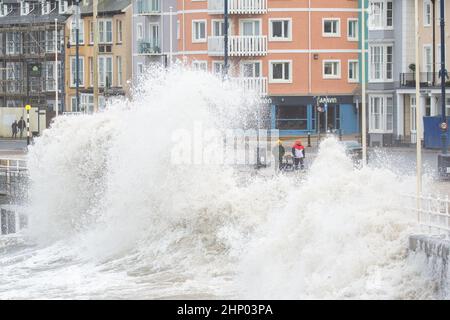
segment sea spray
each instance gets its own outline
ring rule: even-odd
[[[0,298],[165,298],[169,297],[330,298],[433,298],[432,284],[423,275],[423,264],[410,264],[406,257],[406,237],[414,230],[415,222],[399,193],[412,192],[412,180],[385,169],[366,168],[358,171],[346,156],[343,147],[334,139],[325,139],[309,173],[297,174],[256,175],[221,164],[173,163],[171,155],[185,144],[174,133],[181,129],[191,132],[195,122],[221,131],[231,128],[252,128],[259,105],[254,95],[248,95],[231,84],[206,74],[177,67],[168,70],[151,69],[135,90],[132,101],[112,102],[104,112],[91,115],[59,117],[29,151],[30,188],[28,246],[0,256]]]
[[[400,209],[406,207],[406,202],[399,194],[413,192],[414,185],[410,179],[399,177],[388,170],[369,168],[354,170],[351,161],[346,156],[343,148],[335,139],[328,139],[321,144],[319,154],[304,182],[290,193],[285,207],[269,214],[269,219],[256,232],[240,262],[237,283],[246,298],[328,299],[343,298],[396,298],[433,297],[433,291],[427,278],[420,278],[420,272],[406,264],[408,235],[415,231],[416,221],[413,212]]]

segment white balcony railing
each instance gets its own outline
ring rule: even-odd
[[[228,54],[231,56],[260,56],[267,55],[267,36],[230,36],[228,40]],[[212,36],[208,38],[208,54],[212,56],[224,56],[224,36]]]
[[[228,10],[229,14],[263,14],[267,13],[267,0],[228,0]],[[208,9],[210,14],[223,14],[224,10],[224,0],[208,0]]]
[[[241,77],[237,78],[232,78],[232,82],[233,81],[240,87],[247,91],[255,92],[261,96],[263,97],[267,96],[268,89],[267,85],[268,85],[267,77]]]

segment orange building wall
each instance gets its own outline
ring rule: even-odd
[[[268,40],[268,55],[264,56],[242,57],[230,57],[231,72],[236,69],[240,61],[247,60],[257,60],[262,62],[262,76],[269,77],[269,60],[292,60],[292,83],[269,83],[269,95],[305,95],[328,94],[353,94],[358,87],[357,83],[348,83],[348,60],[358,60],[358,41],[347,41],[347,18],[358,18],[358,0],[332,1],[332,9],[329,0],[311,0],[312,8],[329,8],[329,11],[308,11],[308,0],[286,0],[282,1],[268,0],[268,8],[296,8],[300,11],[270,11],[262,15],[230,15],[229,22],[232,26],[231,35],[239,35],[239,19],[260,19],[262,23],[262,35],[269,37],[269,18],[292,18],[292,41],[275,42]],[[185,51],[184,56],[188,61],[197,60],[203,60],[208,62],[208,70],[212,71],[213,61],[223,61],[223,57],[215,57],[207,55],[208,43],[192,43],[192,20],[207,19],[207,36],[211,35],[212,31],[211,20],[216,19],[223,19],[223,15],[212,15],[207,13],[207,1],[198,1],[184,0]],[[341,60],[341,79],[322,79],[322,66],[323,60]],[[340,18],[340,38],[327,38],[322,36],[322,18]],[[179,51],[183,51],[183,15],[181,11],[177,17],[180,23],[180,38],[178,42]],[[311,16],[311,47],[309,47],[309,16]],[[178,0],[178,11],[183,9],[183,0]],[[311,83],[309,75],[309,60],[311,60]],[[270,52],[273,50],[290,50],[286,52]],[[193,12],[189,10],[199,10],[202,12]],[[338,8],[345,11],[332,10]],[[191,54],[193,51],[202,53]]]

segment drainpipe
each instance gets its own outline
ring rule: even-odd
[[[308,43],[308,50],[309,62],[308,69],[309,67],[308,78],[308,93],[311,94],[312,88],[312,79],[311,75],[312,69],[312,64],[311,57],[312,59],[311,50],[311,0],[309,0],[308,7],[308,38],[309,36]]]

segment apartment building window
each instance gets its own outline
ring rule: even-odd
[[[54,53],[55,51],[55,31],[45,31],[45,35],[46,51],[48,53]],[[56,44],[57,44],[57,48],[58,52],[61,52],[61,43],[60,39],[62,39],[62,30],[59,30],[58,33]]]
[[[323,78],[326,79],[337,79],[341,78],[341,65],[340,60],[324,60],[323,63]]]
[[[71,23],[70,41],[72,44],[76,44],[76,22],[74,18]],[[84,20],[81,20],[80,18],[79,29],[79,44],[84,44]]]
[[[54,72],[55,72],[54,67],[54,62],[53,62],[48,61],[43,63],[43,71],[45,88],[43,88],[47,91],[55,91],[56,87],[56,84]],[[60,80],[61,76],[61,65],[59,61],[58,63],[58,77]]]
[[[156,47],[159,47],[159,24],[155,23],[150,23],[149,26],[150,31],[149,34],[149,41],[151,45],[157,52]]]
[[[324,18],[323,21],[323,37],[339,37],[340,35],[340,19],[338,18]]]
[[[123,79],[122,80],[123,75],[122,64],[122,58],[121,56],[117,56],[116,58],[117,62],[116,61],[117,67],[117,85],[118,87],[122,87],[122,83]]]
[[[72,87],[76,87],[76,78],[77,80],[76,71],[76,57],[72,56],[71,58],[70,56],[70,86]],[[80,87],[84,87],[84,57],[80,55],[79,60],[79,85]]]
[[[90,21],[89,24],[89,44],[91,44],[91,46],[94,42],[94,25],[93,21]]]
[[[207,71],[207,61],[193,61],[192,64],[193,69],[197,71]]]
[[[112,43],[113,36],[112,35],[112,20],[99,20],[98,24],[99,26],[99,43]]]
[[[34,4],[31,3],[26,1],[21,1],[20,4],[20,14],[21,16],[25,16],[29,14],[30,12],[34,10]]]
[[[369,58],[370,62],[369,65],[369,69],[370,81],[375,82],[388,82],[393,80],[393,45],[374,45],[370,47],[370,51]]]
[[[288,18],[284,18],[286,19],[269,19],[269,40],[272,41],[291,41],[292,39],[292,29],[291,24],[292,26],[292,19]]]
[[[99,82],[99,86],[102,87],[111,87],[113,82],[113,57],[111,56],[101,56],[99,57],[98,58]]]
[[[138,63],[137,66],[137,75],[140,76],[144,73],[144,67],[143,63]]]
[[[93,94],[84,94],[84,93],[80,95],[80,110],[77,110],[77,112],[92,112],[94,108],[94,98]]]
[[[222,61],[214,61],[213,64],[213,74],[220,76],[224,75],[223,74],[224,68],[224,62]]]
[[[23,76],[23,66],[21,62],[7,62],[6,65],[6,80],[8,80],[7,85],[7,91],[13,93],[20,92],[21,88],[22,88]]]
[[[46,15],[50,13],[54,8],[52,8],[52,3],[49,1],[47,1],[41,0],[41,13],[42,15]]]
[[[116,31],[117,35],[117,43],[122,43],[123,39],[122,25],[122,21],[121,20],[117,20],[116,23],[117,33]]]
[[[245,61],[241,62],[241,77],[250,78],[257,78],[261,76],[261,62],[259,61]]]
[[[224,20],[213,20],[211,21],[212,29],[212,36],[223,36],[224,34]]]
[[[63,14],[67,12],[68,8],[68,1],[66,0],[59,0],[58,2],[58,6],[59,14]]]
[[[277,61],[269,61],[269,82],[274,83],[288,83],[292,82],[292,61],[290,60],[281,60]]]
[[[432,21],[431,8],[431,1],[429,0],[424,0],[424,7],[423,11],[424,17],[423,16],[424,26],[431,26]]]
[[[193,20],[192,23],[192,42],[197,43],[202,42],[206,42],[206,20]]]
[[[19,32],[7,32],[6,35],[6,54],[20,54],[22,51],[22,34]]]
[[[389,29],[393,28],[393,0],[371,0],[369,7],[369,29]]]
[[[349,41],[358,41],[358,19],[348,19],[347,24],[347,37]]]
[[[94,74],[93,57],[88,57],[88,61],[89,75],[89,86],[92,87],[93,87],[94,81],[93,82]]]
[[[140,24],[137,24],[137,36],[138,40],[142,40],[144,37],[144,31],[142,23],[138,23]]]
[[[349,60],[348,63],[348,81],[351,82],[358,82],[359,80],[359,64],[358,60]]]
[[[423,62],[424,71],[427,72],[431,73],[433,70],[432,51],[432,45],[424,45],[424,55],[423,53],[424,64]]]
[[[393,130],[393,97],[388,95],[371,95],[369,99],[370,107],[370,115],[369,128],[371,133],[391,133]]]

